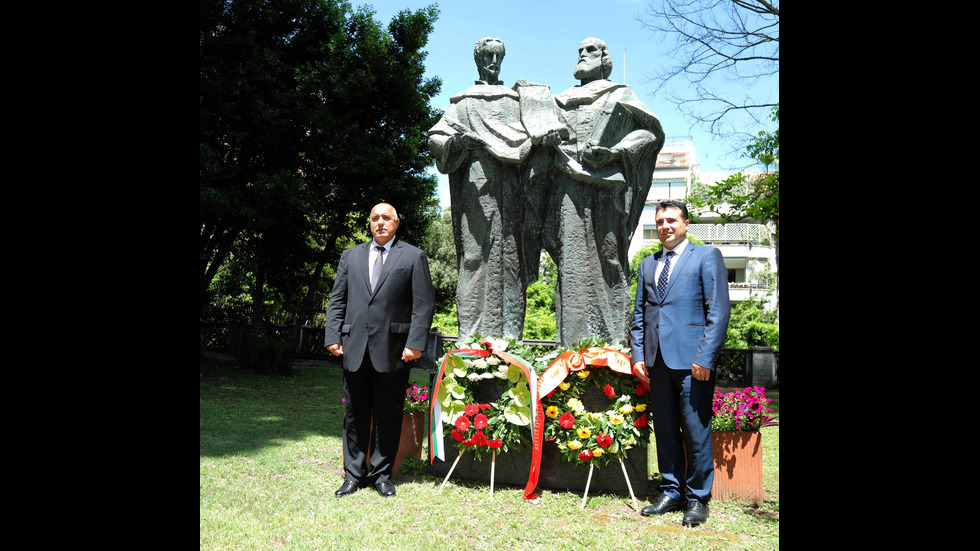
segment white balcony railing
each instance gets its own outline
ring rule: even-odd
[[[771,233],[767,226],[759,224],[733,223],[723,224],[690,224],[686,232],[706,243],[750,243],[756,245],[771,242]]]

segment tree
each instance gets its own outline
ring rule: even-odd
[[[455,297],[458,277],[455,244],[452,226],[451,209],[443,210],[440,217],[432,221],[427,228],[425,241],[421,248],[425,251],[429,261],[429,266],[435,292],[435,311],[451,310],[455,317]]]
[[[731,136],[743,123],[733,123],[742,114],[749,116],[753,124],[758,124],[767,112],[777,103],[779,99],[761,98],[757,90],[738,98],[730,85],[736,83],[745,89],[778,76],[779,66],[779,0],[653,0],[638,20],[656,35],[673,38],[674,42],[665,59],[670,60],[664,69],[653,79],[659,92],[674,80],[686,80],[685,84],[676,88],[682,90],[682,95],[668,94],[667,98],[676,104],[699,124],[706,125],[709,131],[720,136]]]
[[[216,274],[229,261],[239,264],[240,280],[247,284],[252,329],[257,332],[272,315],[293,320],[295,329],[312,319],[314,307],[325,299],[329,286],[323,275],[355,235],[364,234],[371,206],[384,200],[395,205],[402,220],[399,236],[419,243],[430,220],[437,215],[436,179],[425,171],[431,161],[423,136],[438,118],[428,103],[442,85],[438,78],[424,79],[424,48],[439,10],[433,7],[398,13],[385,28],[375,21],[370,6],[352,11],[348,2],[335,0],[202,0],[200,25],[200,225],[200,285],[202,320],[214,305]]]

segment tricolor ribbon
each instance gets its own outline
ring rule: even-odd
[[[495,343],[491,340],[481,340],[481,344],[489,344],[492,350],[476,349],[459,349],[447,352],[434,385],[430,410],[430,464],[436,457],[445,462],[444,430],[441,419],[441,403],[438,399],[439,391],[448,359],[452,355],[467,357],[483,358],[493,354],[509,364],[520,368],[526,378],[531,395],[531,426],[534,427],[537,423],[537,411],[540,407],[537,391],[538,385],[533,367],[520,357],[516,357],[496,348]],[[532,436],[532,443],[539,446],[541,439],[537,439]],[[536,455],[540,458],[540,448]],[[524,498],[528,500],[527,491]]]

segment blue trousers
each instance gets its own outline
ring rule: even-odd
[[[712,404],[715,385],[715,374],[713,370],[708,381],[699,381],[693,378],[691,369],[671,369],[667,367],[658,351],[653,367],[649,371],[651,387],[650,400],[658,460],[658,465],[661,475],[660,490],[675,500],[684,501],[697,500],[706,505],[710,499],[713,481],[714,467],[711,430]]]

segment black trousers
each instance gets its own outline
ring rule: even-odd
[[[379,373],[373,365],[366,352],[361,367],[356,371],[344,371],[344,387],[345,409],[343,433],[343,454],[346,479],[354,479],[365,485],[387,482],[390,478],[399,443],[407,384],[410,376],[410,369],[407,365],[402,369],[388,373]]]

